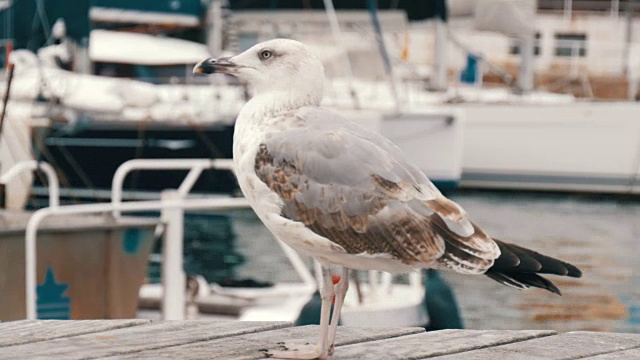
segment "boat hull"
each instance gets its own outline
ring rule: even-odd
[[[58,216],[45,219],[38,232],[37,247],[37,319],[99,319],[132,318],[136,314],[138,290],[145,278],[148,258],[154,243],[154,233],[158,219],[124,217],[116,221],[105,216],[78,216]],[[0,320],[5,321],[24,319],[26,314],[25,295],[25,248],[24,231],[32,213],[12,211],[0,211],[0,272],[2,279],[0,286]]]
[[[459,107],[465,112],[466,123],[461,188],[484,188],[590,192],[640,193],[640,123],[638,119],[640,103],[606,103],[578,102],[573,104],[553,105],[483,104],[470,104]]]
[[[60,193],[64,196],[93,198],[101,193],[107,198],[113,175],[118,166],[124,162],[136,158],[232,158],[233,126],[220,124],[195,128],[191,126],[180,124],[109,124],[93,121],[84,123],[76,131],[66,132],[64,127],[54,127],[44,140],[47,151],[67,181]],[[461,112],[456,110],[436,111],[416,111],[399,114],[370,110],[338,110],[345,116],[370,129],[381,133],[399,146],[415,164],[431,178],[443,191],[457,188],[462,171],[462,140],[464,123]],[[125,183],[124,192],[156,192],[177,186],[184,176],[184,171],[166,171],[161,178],[149,172],[134,173]],[[194,186],[193,193],[235,193],[239,191],[235,178],[227,171],[207,170]],[[47,192],[38,183],[35,193],[40,196]]]

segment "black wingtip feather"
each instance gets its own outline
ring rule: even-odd
[[[496,261],[492,269],[498,270],[502,269],[511,271],[550,274],[573,277],[581,277],[582,273],[577,267],[564,261],[547,256],[526,248],[494,239],[500,249],[502,254]],[[520,259],[520,263],[515,266],[510,266],[506,263],[501,261],[501,257],[505,256],[511,259],[514,255]],[[510,259],[509,263],[514,262]]]
[[[569,271],[567,275],[567,276],[577,278],[581,278],[582,276],[582,272],[580,269],[573,265],[568,263],[565,263],[565,267],[567,267],[568,271]]]
[[[496,281],[506,285],[522,289],[530,287],[535,287],[544,289],[556,294],[561,295],[560,291],[552,282],[537,274],[550,274],[580,278],[583,273],[575,266],[565,262],[516,245],[495,240],[501,251],[501,256],[495,261],[493,266],[486,273],[487,276]]]
[[[520,289],[525,289],[531,287],[541,288],[561,296],[562,294],[558,287],[547,279],[535,273],[502,273],[489,270],[484,274],[488,277],[502,284]]]

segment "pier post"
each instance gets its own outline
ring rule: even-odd
[[[431,90],[442,91],[447,90],[447,79],[448,75],[447,71],[448,59],[448,31],[447,24],[441,19],[435,19],[434,65],[434,73],[431,85]]]
[[[526,34],[520,38],[520,47],[521,59],[517,82],[518,88],[523,92],[531,92],[534,88],[534,63],[535,41],[535,34]]]
[[[185,299],[186,277],[183,266],[183,251],[184,209],[177,207],[163,207],[161,215],[161,219],[165,225],[163,249],[162,274],[163,291],[162,306],[163,320],[185,320]],[[162,201],[176,201],[183,200],[183,196],[178,192],[174,190],[166,190],[162,192]]]

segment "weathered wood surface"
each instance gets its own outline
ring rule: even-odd
[[[549,337],[531,340],[519,343],[513,343],[497,347],[485,348],[464,353],[444,356],[437,359],[450,360],[457,359],[492,360],[501,358],[506,359],[531,360],[546,359],[571,359],[586,358],[603,354],[613,354],[621,351],[640,347],[640,334],[605,333],[595,332],[571,332]]]
[[[528,340],[540,337],[555,335],[554,331],[487,331],[465,330],[445,330],[426,333],[424,332],[416,335],[406,336],[396,339],[387,339],[373,343],[367,343],[347,346],[335,353],[335,359],[380,359],[379,352],[371,352],[372,347],[380,349],[389,357],[398,359],[427,358],[449,354],[467,352],[475,349]]]
[[[198,321],[166,321],[164,322],[152,322],[147,324],[106,331],[100,331],[77,336],[60,338],[38,343],[4,347],[0,348],[0,359],[6,360],[13,359],[49,359],[53,358],[76,359],[92,359],[138,352],[209,340],[219,338],[230,338],[234,336],[286,327],[291,325],[285,322],[274,322]]]
[[[315,343],[318,333],[318,326],[304,326],[300,327],[291,327],[274,331],[260,332],[232,339],[222,339],[185,345],[169,349],[160,349],[153,351],[132,354],[118,358],[123,359],[174,359],[178,358],[189,359],[259,359],[264,358],[259,349],[275,348],[279,342],[285,342],[290,348],[294,348],[296,344]],[[339,335],[337,339],[337,346],[371,341],[375,340],[424,332],[424,328],[367,328],[345,327],[339,330]]]
[[[153,322],[146,320],[88,320],[84,321],[24,321],[0,323],[0,359],[88,359],[107,358],[132,359],[264,359],[261,349],[274,348],[282,341],[292,348],[297,344],[314,343],[318,332],[317,326],[291,327],[290,323],[280,322],[193,321]],[[373,328],[341,327],[338,331],[337,346],[333,359],[502,359],[578,359],[611,360],[640,358],[640,334],[625,334],[586,332],[557,333],[553,331],[506,331],[448,330],[425,333],[422,328]]]
[[[70,337],[90,333],[94,333],[150,323],[146,320],[130,319],[132,320],[88,320],[66,321],[17,321],[0,323],[0,348],[12,345],[16,345],[39,342],[59,338]]]

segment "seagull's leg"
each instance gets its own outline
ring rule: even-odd
[[[329,345],[328,354],[332,356],[335,346],[335,341],[336,333],[340,317],[342,305],[344,304],[344,300],[349,287],[349,268],[343,267],[340,281],[336,284],[335,289],[335,300],[334,307],[329,330]]]
[[[331,275],[328,268],[322,266],[322,276],[323,286],[321,290],[321,295],[322,303],[320,321],[320,331],[318,343],[314,346],[304,345],[289,345],[285,344],[281,346],[285,350],[270,350],[264,353],[267,357],[285,359],[327,359],[329,350],[329,322],[331,311],[331,307],[335,294]]]

